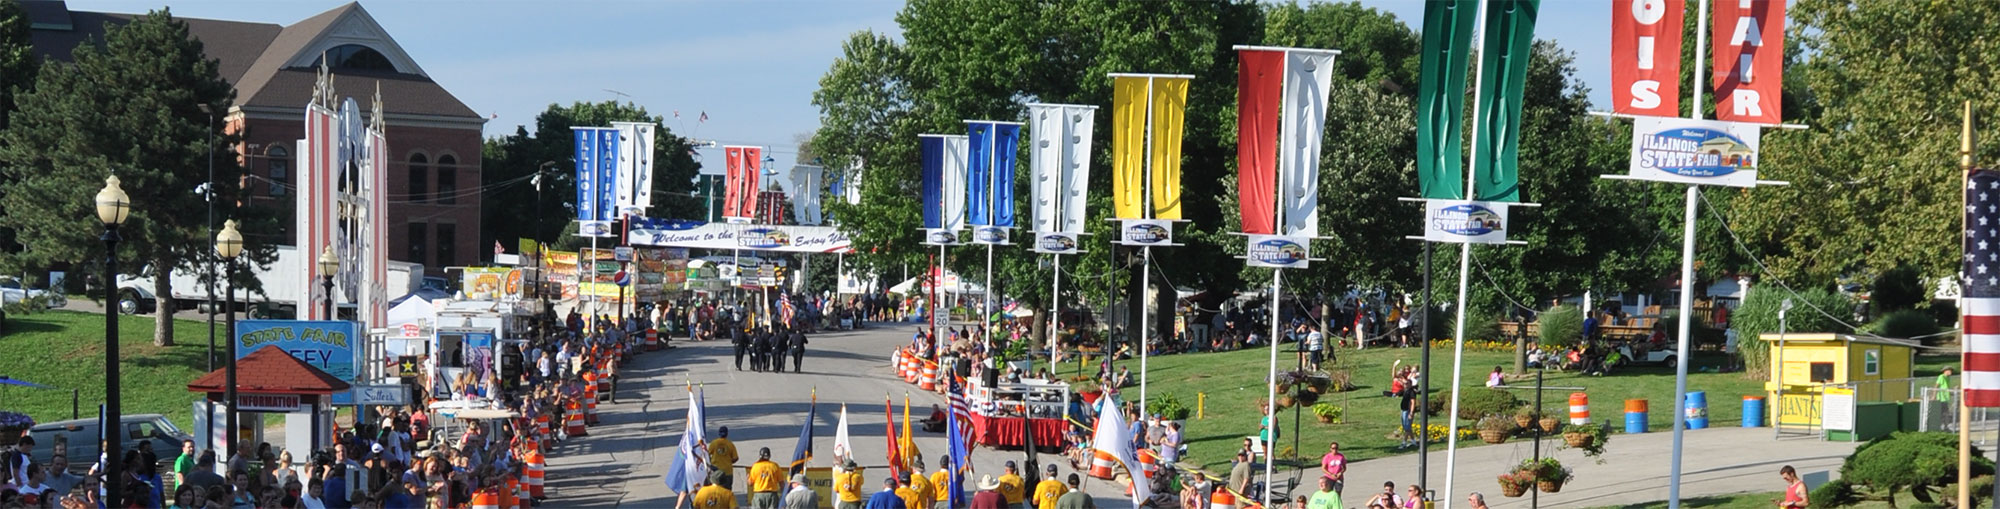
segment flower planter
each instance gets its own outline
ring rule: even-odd
[[[1563,482],[1559,481],[1543,480],[1538,480],[1536,484],[1536,489],[1541,492],[1546,493],[1558,493],[1562,486]]]
[[[1568,447],[1577,448],[1583,448],[1591,444],[1593,437],[1585,433],[1565,433],[1562,435]]]
[[[1561,423],[1558,418],[1545,416],[1541,418],[1539,423],[1544,432],[1554,432],[1561,429]]]
[[[1316,415],[1319,422],[1323,424],[1330,424],[1334,423],[1333,417],[1329,415]]]
[[[1500,444],[1506,442],[1509,436],[1507,432],[1496,430],[1479,430],[1479,436],[1483,442],[1491,444]]]
[[[1516,498],[1524,495],[1526,491],[1525,487],[1519,485],[1503,483],[1501,487],[1503,496]]]
[[[1514,417],[1517,427],[1525,430],[1531,428],[1531,425],[1534,424],[1534,417],[1527,415],[1516,415]]]

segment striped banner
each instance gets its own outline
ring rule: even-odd
[[[1964,297],[1961,301],[1963,340],[1963,386],[1967,407],[2000,407],[2000,172],[1989,169],[1975,169],[1968,174],[1966,182],[1963,259]]]

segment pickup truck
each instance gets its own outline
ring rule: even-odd
[[[262,284],[263,293],[257,294],[238,288],[233,302],[254,317],[295,317],[298,306],[312,297],[310,289],[301,287],[298,278],[275,276],[299,274],[305,271],[307,263],[313,263],[312,257],[302,255],[292,246],[278,246],[278,258],[270,266],[257,271],[256,276]],[[139,314],[151,312],[155,305],[154,282],[153,276],[121,275],[118,285],[118,310],[125,314]],[[173,271],[171,277],[172,299],[177,309],[202,309],[211,297],[200,278],[200,269]],[[387,299],[394,299],[415,291],[423,285],[423,265],[390,260],[388,267]],[[215,289],[215,298],[220,301],[227,289],[219,283]]]
[[[46,304],[49,309],[55,309],[63,307],[67,303],[66,298],[61,292],[55,292],[44,290],[27,289],[21,281],[11,276],[0,276],[0,304],[10,304],[37,297],[48,296]]]

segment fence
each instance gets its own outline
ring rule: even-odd
[[[1935,378],[1925,377],[1818,384],[1794,388],[1781,394],[1773,409],[1773,422],[1778,436],[1817,436],[1823,440],[1861,441],[1899,430],[1954,432],[1958,429],[1957,415],[1960,389],[1940,389],[1935,386]],[[1971,431],[1988,432],[2000,430],[2000,411],[1977,408],[1971,410]],[[1984,446],[1989,435],[1975,433],[1976,440]]]

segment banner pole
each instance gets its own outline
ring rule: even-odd
[[[1271,332],[1269,354],[1269,374],[1267,380],[1267,396],[1265,408],[1265,422],[1274,432],[1277,423],[1275,419],[1275,398],[1277,390],[1277,358],[1280,333],[1281,268],[1274,268],[1272,273],[1271,292]],[[1264,502],[1265,507],[1271,507],[1272,480],[1274,464],[1276,460],[1275,445],[1277,432],[1261,433],[1269,438],[1261,437],[1266,457],[1264,472],[1264,489],[1258,495]]]
[[[1672,411],[1677,411],[1684,405],[1687,391],[1688,344],[1691,340],[1692,302],[1694,297],[1693,260],[1695,253],[1696,208],[1699,192],[1696,185],[1688,184],[1684,212],[1681,276],[1680,314],[1677,325],[1679,336],[1676,367],[1676,391]],[[1694,67],[1695,78],[1692,85],[1692,102],[1690,106],[1690,118],[1703,119],[1703,90],[1706,78],[1705,57],[1707,46],[1706,23],[1709,17],[1709,0],[1700,0],[1697,21],[1695,25],[1697,44],[1694,54]],[[1675,418],[1674,422],[1669,479],[1669,509],[1680,509],[1680,491],[1684,445],[1685,419]]]
[[[994,254],[994,245],[990,243],[987,246],[984,288],[982,295],[982,332],[988,340],[993,336],[992,321],[992,304],[993,300],[992,269]]]
[[[1141,319],[1138,327],[1139,333],[1138,341],[1142,366],[1140,380],[1141,386],[1138,410],[1143,414],[1146,408],[1148,379],[1148,364],[1150,340],[1149,330],[1151,313],[1148,307],[1153,302],[1144,302],[1149,299],[1150,289],[1151,246],[1142,247],[1144,262],[1141,275],[1142,289],[1138,298],[1142,300],[1140,307],[1141,311]]]
[[[1958,421],[1958,478],[1957,507],[1970,507],[1970,477],[1971,464],[1969,431],[1971,422],[1969,407],[1962,391],[1956,403],[1959,416]],[[1959,189],[1967,188],[1966,181],[1975,164],[1975,143],[1971,101],[1965,101],[1962,125],[1961,156],[1960,160],[1962,181]],[[1967,341],[1961,340],[1961,372],[1964,372],[1964,360],[1969,349]],[[1959,322],[1963,328],[1965,313],[1965,305],[1959,307]],[[1965,193],[1961,192],[1961,210],[1965,204]],[[1964,248],[1965,240],[1961,238],[1961,252],[1970,252]],[[1961,215],[1960,231],[1964,230],[1964,216]],[[1961,374],[1961,390],[1966,386],[1963,382],[1966,378]]]
[[[1053,374],[1055,367],[1055,355],[1058,349],[1060,330],[1060,318],[1061,306],[1060,297],[1061,255],[1052,253],[1052,288],[1050,296],[1050,315],[1049,320],[1050,324],[1046,338],[1048,342],[1050,370]]]
[[[1471,251],[1472,243],[1466,242],[1461,244],[1461,254],[1457,300],[1453,303],[1456,314],[1454,340],[1454,352],[1449,419],[1447,434],[1447,457],[1444,481],[1444,496],[1442,500],[1449,501],[1453,500],[1458,434],[1458,411],[1461,395],[1465,391],[1460,390],[1463,364]],[[1466,168],[1466,182],[1462,194],[1468,203],[1477,199],[1476,186],[1479,160],[1476,156],[1471,158]],[[1486,2],[1481,2],[1476,19],[1482,44],[1490,34],[1486,33],[1486,22],[1489,9]],[[1481,97],[1486,58],[1481,58],[1477,65],[1474,80],[1474,98]],[[1470,142],[1471,154],[1478,154],[1480,129],[1471,129]],[[1416,383],[1427,387],[1430,373],[1421,372]],[[1473,119],[1479,119],[1481,114],[1479,101],[1475,101]],[[1428,429],[1421,430],[1420,440],[1427,439]]]

